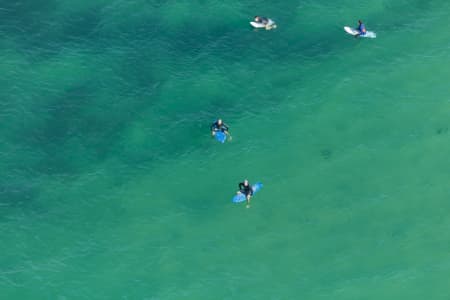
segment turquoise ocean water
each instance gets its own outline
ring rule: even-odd
[[[450,2],[446,0],[228,1],[76,0],[1,0],[0,5],[0,299],[398,299],[450,299],[450,28]],[[264,182],[264,189],[253,198],[251,209],[230,203],[239,181]],[[222,145],[209,138],[209,124],[220,116],[230,125],[234,140]],[[364,20],[368,29],[377,32],[377,39],[356,39],[344,33],[343,25],[355,26],[358,19]],[[274,18],[279,25],[275,31],[254,31],[247,23],[257,14]]]

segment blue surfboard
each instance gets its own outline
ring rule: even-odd
[[[232,198],[232,202],[235,203],[239,203],[247,200],[244,194],[242,193],[238,193]],[[253,191],[253,195],[255,195],[263,186],[263,184],[259,182],[252,186]]]
[[[224,143],[226,141],[227,137],[227,135],[221,131],[216,131],[214,136],[216,140],[222,143]]]

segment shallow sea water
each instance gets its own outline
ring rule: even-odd
[[[259,1],[0,1],[0,120],[0,299],[450,299],[449,175],[450,128],[450,32],[444,27],[450,15],[450,2],[442,0],[422,1],[291,1],[275,2]],[[244,178],[265,183],[263,190],[253,197],[251,209],[230,203],[238,184]],[[209,124],[218,116],[231,126],[233,140],[222,145],[209,138]],[[356,39],[344,33],[342,26],[353,26],[362,18],[369,30],[377,32],[377,39]],[[274,31],[254,31],[247,24],[256,13],[274,18],[279,26]]]

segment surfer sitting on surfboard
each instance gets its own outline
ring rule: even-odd
[[[254,23],[251,25],[257,28],[261,27],[265,27],[266,30],[269,30],[273,28],[276,28],[276,25],[274,21],[270,19],[265,17],[255,16],[254,19]]]
[[[265,17],[263,17],[255,16],[254,21],[257,23],[264,24],[262,25],[267,25],[269,23],[269,19]]]
[[[236,193],[241,193],[245,195],[246,196],[247,204],[247,208],[251,207],[250,206],[250,199],[253,194],[253,190],[247,179],[245,179],[244,182],[239,183],[238,188],[239,186],[239,191]]]
[[[230,140],[231,139],[231,135],[230,137],[228,130],[229,132],[229,126],[224,123],[223,122],[220,118],[211,125],[211,133],[213,137],[216,133],[216,132],[220,131],[224,133],[229,136]]]
[[[358,24],[359,24],[357,28],[357,29],[359,32],[359,34],[356,34],[355,37],[358,37],[360,35],[365,35],[367,31],[366,30],[365,26],[361,20],[358,20]]]

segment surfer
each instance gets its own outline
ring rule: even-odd
[[[252,25],[255,27],[260,27],[264,26],[266,30],[270,30],[271,29],[276,28],[276,25],[274,21],[270,19],[265,17],[255,16],[254,19],[254,23],[260,24],[263,26],[258,26]]]
[[[367,31],[366,30],[365,26],[361,20],[358,20],[358,24],[359,24],[357,28],[357,29],[359,32],[359,34],[356,34],[355,37],[357,37],[361,35],[365,35]]]
[[[269,19],[265,17],[255,16],[254,21],[257,23],[264,24],[262,25],[267,25],[269,23]]]
[[[231,140],[231,137],[229,133],[229,126],[224,123],[223,123],[222,119],[217,119],[211,126],[211,133],[213,137],[216,133],[216,132],[220,131],[226,134]]]
[[[244,182],[239,183],[238,188],[239,186],[239,191],[236,193],[241,193],[245,195],[246,197],[247,202],[247,206],[245,207],[249,208],[250,206],[250,199],[253,194],[253,190],[247,179],[245,179]]]

